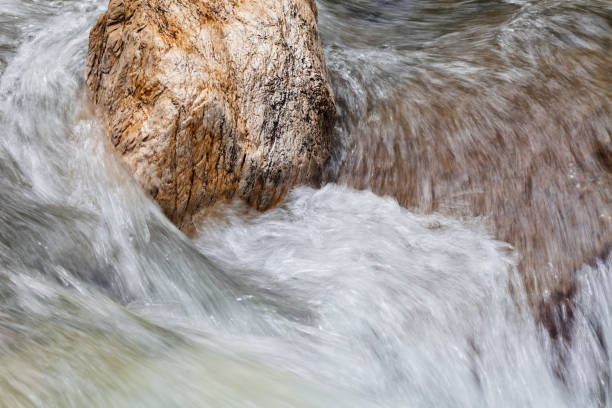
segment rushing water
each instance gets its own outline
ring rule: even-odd
[[[331,1],[320,2],[320,26],[341,115],[327,177],[334,181],[318,191],[304,187],[294,190],[281,207],[260,215],[237,203],[218,207],[202,225],[195,240],[185,238],[138,187],[112,153],[85,103],[82,75],[88,31],[107,3],[97,0],[0,0],[0,385],[0,407],[592,407],[612,406],[610,378],[612,337],[612,259],[596,259],[574,274],[577,288],[571,313],[570,341],[550,335],[531,310],[521,270],[538,267],[538,261],[521,264],[532,247],[506,244],[491,234],[489,213],[462,212],[465,198],[422,175],[448,180],[425,146],[408,141],[441,127],[449,135],[458,173],[469,172],[471,152],[459,147],[472,120],[475,137],[490,128],[503,135],[513,121],[502,116],[512,84],[529,96],[538,118],[552,116],[553,100],[569,119],[586,118],[590,127],[583,129],[605,145],[610,138],[611,8],[604,1]],[[556,196],[572,213],[576,252],[587,252],[589,242],[607,242],[608,203],[600,195],[581,203],[575,196]],[[539,82],[543,63],[527,61],[537,56],[571,62],[552,71],[546,94],[525,88],[525,81]],[[589,161],[575,173],[585,177],[581,198],[606,187],[603,169]],[[530,127],[519,114],[514,118],[526,131],[567,129],[559,118]],[[558,51],[579,48],[586,62],[576,65]],[[450,98],[465,102],[457,112],[444,108]],[[439,204],[433,191],[451,191]],[[541,258],[556,255],[543,244]],[[477,99],[482,102],[481,111],[473,111]],[[562,177],[575,177],[571,168]]]

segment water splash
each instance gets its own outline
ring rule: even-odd
[[[179,233],[131,179],[109,149],[82,93],[82,71],[89,27],[106,5],[99,1],[15,2],[0,2],[0,128],[0,332],[0,407],[294,406],[465,407],[611,407],[609,378],[612,332],[609,295],[612,260],[600,260],[579,270],[572,310],[571,343],[555,339],[532,317],[517,265],[522,254],[489,234],[491,219],[418,214],[401,207],[395,199],[331,184],[319,190],[297,188],[280,208],[260,215],[235,203],[213,209],[193,242]],[[358,153],[366,155],[369,137],[382,137],[384,149],[404,134],[390,95],[406,86],[397,82],[429,78],[425,88],[471,83],[485,71],[469,59],[451,64],[431,58],[452,44],[473,45],[474,34],[483,33],[476,45],[495,39],[505,47],[512,45],[519,27],[538,27],[543,14],[537,2],[502,3],[482,30],[478,12],[489,3],[456,2],[438,10],[425,8],[428,2],[380,2],[379,14],[365,17],[371,36],[346,36],[359,25],[337,25],[337,21],[359,21],[371,2],[355,2],[352,7],[332,1],[321,3],[321,25],[343,116],[338,130],[340,147],[329,169],[364,164]],[[605,47],[605,9],[594,3],[602,17],[588,20],[599,24],[579,26],[588,35],[562,38],[563,43],[587,41],[587,48]],[[513,84],[516,71],[494,71]],[[452,30],[443,27],[451,16],[463,22]],[[392,151],[407,159],[409,150],[401,144]],[[425,94],[412,93],[416,104],[427,105]],[[607,91],[588,88],[587,100]],[[435,74],[436,70],[452,73],[450,82]],[[401,24],[417,29],[407,38]],[[402,180],[389,172],[386,183]],[[605,123],[595,122],[604,135]]]

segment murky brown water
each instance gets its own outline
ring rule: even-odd
[[[388,2],[359,2],[348,8],[329,1],[329,13],[338,17],[337,24],[323,27],[335,88],[342,114],[338,129],[343,145],[328,178],[356,188],[364,188],[395,197],[403,206],[424,213],[438,212],[454,216],[484,217],[496,237],[514,245],[522,256],[519,265],[529,289],[538,299],[552,291],[563,297],[571,292],[574,270],[604,254],[612,241],[612,6],[606,1],[456,2]],[[364,14],[376,29],[356,23]],[[355,49],[345,50],[345,45],[358,43]]]

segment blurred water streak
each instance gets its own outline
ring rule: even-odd
[[[610,123],[611,9],[606,1],[321,1],[320,26],[340,111],[335,150],[328,167],[329,184],[320,190],[297,188],[280,208],[258,215],[239,203],[217,206],[192,242],[183,236],[136,185],[112,153],[83,96],[82,72],[89,28],[107,5],[100,0],[0,0],[0,339],[0,406],[5,407],[273,407],[591,407],[610,406],[611,286],[612,259],[595,257],[610,241]],[[565,281],[573,287],[571,303],[550,319],[572,319],[567,338],[551,335],[532,312],[530,298],[564,290]]]

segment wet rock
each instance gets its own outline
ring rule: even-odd
[[[329,86],[316,22],[317,14],[316,4],[311,0],[258,1],[216,0],[195,2],[183,0],[111,0],[107,12],[100,17],[91,31],[87,58],[86,79],[92,101],[99,107],[111,141],[136,178],[157,201],[168,217],[185,232],[193,231],[194,217],[215,201],[238,196],[260,210],[273,206],[296,183],[318,183],[322,167],[328,155],[331,133],[336,112],[333,95]]]

